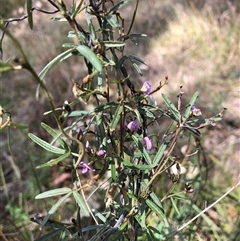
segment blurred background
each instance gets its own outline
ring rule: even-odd
[[[208,199],[210,203],[223,194],[235,181],[240,172],[240,33],[240,4],[238,0],[153,0],[149,1],[140,0],[136,21],[133,27],[132,33],[146,33],[147,37],[138,39],[138,46],[133,43],[126,46],[126,53],[135,55],[144,60],[147,65],[140,66],[144,76],[139,75],[131,65],[126,66],[135,85],[140,86],[145,80],[149,81],[154,89],[167,75],[170,83],[160,91],[177,101],[176,95],[182,83],[187,101],[197,90],[200,94],[196,107],[201,109],[204,117],[210,117],[220,112],[225,107],[229,110],[225,112],[223,120],[214,127],[210,127],[203,132],[202,144],[205,148],[207,157],[212,166],[210,180],[214,193]],[[40,125],[42,121],[54,127],[54,122],[50,116],[42,116],[49,108],[44,96],[36,101],[35,94],[37,85],[30,74],[24,70],[12,72],[6,72],[1,75],[0,84],[0,105],[11,114],[14,122],[25,125],[27,129],[20,130],[11,128],[9,132],[5,129],[0,132],[0,160],[1,188],[0,199],[1,203],[0,228],[8,232],[18,232],[18,226],[24,227],[30,237],[36,225],[29,224],[30,216],[41,208],[41,204],[34,202],[34,197],[42,190],[47,190],[64,184],[54,182],[59,174],[57,169],[44,169],[34,170],[36,166],[50,159],[50,155],[32,143],[27,136],[28,131],[42,138],[48,138]],[[38,73],[43,69],[46,64],[63,51],[62,44],[69,41],[67,37],[69,27],[66,22],[57,22],[50,20],[51,16],[34,10],[33,14],[34,28],[30,29],[27,20],[11,22],[8,28],[19,41],[28,57],[31,64]],[[46,77],[46,83],[53,98],[55,106],[62,106],[64,100],[73,101],[71,79],[79,81],[87,75],[87,69],[79,58],[72,57],[57,65]],[[228,240],[230,234],[238,231],[234,229],[239,221],[239,189],[232,196],[223,201],[219,209],[215,209],[209,214],[214,221],[221,223],[222,240]],[[0,14],[4,19],[23,16],[26,12],[25,0],[0,0]],[[3,61],[20,56],[9,38],[5,36],[3,43]],[[125,20],[125,26],[129,26],[135,1],[121,9],[121,13]],[[54,10],[47,1],[32,1],[34,6],[48,10]],[[77,19],[83,27],[87,25],[84,17],[80,14]],[[162,100],[158,91],[154,97],[161,106]],[[66,5],[70,8],[72,0],[65,0]],[[10,229],[6,226],[6,222],[11,225]]]

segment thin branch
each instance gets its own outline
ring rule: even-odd
[[[179,228],[173,233],[168,236],[166,240],[168,240],[178,233],[179,232],[181,231],[190,224],[203,214],[213,207],[214,206],[219,202],[233,191],[236,187],[240,185],[240,175],[239,175],[236,182],[229,190],[213,203],[200,212],[200,213],[183,225]]]
[[[16,21],[21,21],[27,18],[28,16],[27,14],[20,17],[16,18],[10,18],[2,21],[5,23],[8,23]],[[49,11],[41,9],[37,7],[33,7],[32,10],[33,11],[35,10],[43,13],[50,14],[55,14],[55,13],[59,12],[59,9],[53,11]]]

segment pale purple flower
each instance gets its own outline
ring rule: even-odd
[[[146,145],[146,148],[148,151],[151,150],[152,146],[152,142],[151,141],[148,137],[144,137],[143,139],[143,143],[147,144]]]
[[[89,143],[90,142],[86,141],[85,151],[89,153],[90,151],[91,153],[91,148]]]
[[[96,170],[92,168],[90,166],[84,162],[80,162],[79,165],[80,166],[82,167],[82,174],[84,174],[88,172],[89,170],[94,171]]]
[[[127,126],[127,130],[128,130],[133,133],[136,133],[137,132],[139,128],[139,124],[138,121],[134,120],[135,121],[131,121]]]
[[[102,157],[105,155],[105,151],[104,150],[100,150],[97,152],[97,156]]]
[[[192,112],[195,108],[196,109],[195,105],[192,105],[191,108]]]
[[[141,92],[145,93],[145,94],[149,95],[151,91],[151,86],[149,82],[147,81],[146,80],[143,84],[142,89],[141,87]]]
[[[193,104],[191,107],[192,112],[192,116],[198,117],[202,115],[202,113],[200,109],[197,109]]]

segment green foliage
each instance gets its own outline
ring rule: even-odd
[[[214,116],[203,118],[201,110],[197,106],[198,91],[191,97],[186,106],[182,102],[184,95],[181,85],[177,99],[172,100],[162,93],[163,105],[158,105],[152,94],[161,90],[168,80],[161,81],[156,89],[152,90],[150,83],[146,80],[140,90],[136,80],[132,80],[125,66],[125,60],[129,59],[138,74],[143,75],[138,63],[145,64],[138,56],[125,54],[125,47],[133,37],[146,37],[144,34],[130,33],[138,5],[137,0],[129,32],[125,35],[121,9],[131,1],[125,0],[115,4],[104,1],[82,1],[78,4],[73,0],[70,12],[62,0],[57,3],[48,1],[63,17],[51,19],[68,24],[70,29],[68,36],[70,42],[62,44],[69,49],[61,53],[48,63],[38,75],[35,71],[19,42],[5,27],[0,27],[11,39],[21,55],[18,67],[28,70],[38,84],[36,95],[42,90],[51,108],[44,114],[53,116],[55,120],[54,128],[44,122],[40,124],[50,139],[46,140],[31,133],[27,136],[47,152],[59,156],[41,164],[35,168],[56,168],[60,175],[64,172],[71,174],[71,181],[67,183],[67,187],[54,188],[40,193],[34,199],[52,199],[51,207],[46,210],[47,214],[42,218],[36,213],[31,220],[39,225],[45,232],[34,240],[92,240],[169,240],[175,235],[182,239],[190,240],[197,237],[198,227],[192,223],[190,232],[181,233],[185,220],[194,218],[202,210],[194,203],[195,197],[193,186],[202,185],[201,155],[202,151],[200,129],[214,125],[222,119],[222,111]],[[73,82],[71,102],[64,102],[63,107],[55,106],[46,84],[46,77],[55,66],[73,56],[79,59],[83,58],[87,69],[86,77],[79,83]],[[53,216],[61,213],[60,208],[65,206],[68,201],[75,205],[68,223],[55,220]],[[212,225],[214,237],[220,237],[218,228],[206,214],[201,212],[207,225]],[[88,29],[84,30],[75,18],[84,10]],[[32,0],[27,0],[28,25],[33,29],[32,12]],[[178,148],[185,142],[188,150],[196,149],[193,154],[183,153],[182,159],[178,155]],[[0,72],[10,71],[17,68],[7,62],[0,61]],[[79,109],[79,102],[83,100],[92,108]],[[93,197],[100,195],[100,205],[96,209]],[[82,216],[93,222],[85,227]],[[189,158],[189,166],[183,167],[185,158]],[[192,174],[191,169],[195,165],[198,174]],[[103,194],[102,185],[106,187]],[[110,94],[114,89],[114,95]]]

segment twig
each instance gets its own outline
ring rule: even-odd
[[[16,21],[21,21],[27,18],[28,16],[27,14],[20,17],[16,18],[10,18],[2,21],[5,23],[8,23]],[[33,7],[32,10],[33,11],[35,10],[43,13],[50,14],[54,14],[60,11],[58,9],[53,11],[51,11],[43,10],[37,7]]]
[[[203,214],[213,207],[214,206],[224,198],[230,193],[239,185],[240,185],[240,175],[239,175],[236,182],[229,190],[213,203],[200,212],[200,213],[183,225],[167,237],[166,241],[173,237],[176,234],[181,231],[190,224]]]

